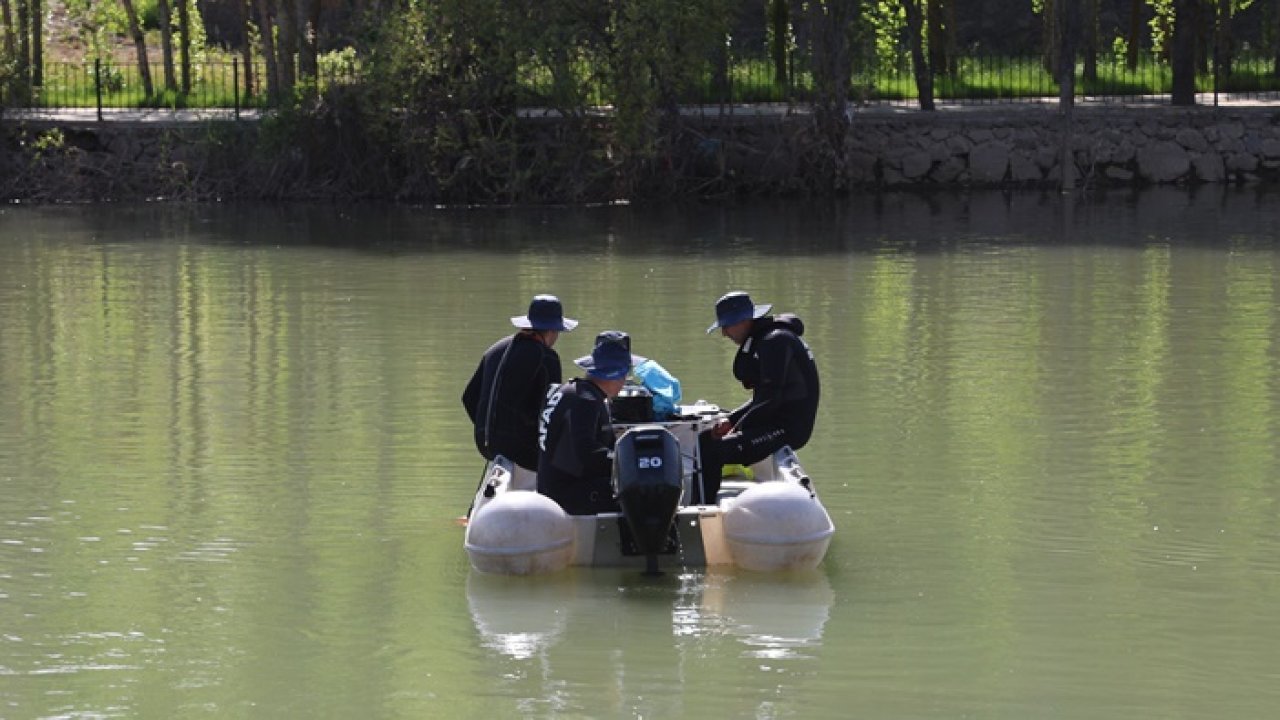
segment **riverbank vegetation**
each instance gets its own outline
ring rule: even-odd
[[[1174,104],[1194,104],[1197,92],[1280,88],[1280,0],[1033,0],[1015,3],[976,0],[296,0],[0,0],[0,105],[270,108],[259,151],[284,158],[307,154],[307,172],[322,172],[329,191],[419,197],[452,202],[539,201],[683,194],[703,146],[681,112],[690,105],[775,102],[807,116],[826,150],[809,160],[818,187],[825,177],[838,191],[850,108],[873,102],[907,102],[929,111],[938,99],[990,100],[1058,95],[1068,107],[1076,94],[1170,95]],[[530,122],[530,109],[557,122]]]

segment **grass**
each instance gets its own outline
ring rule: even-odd
[[[193,84],[189,94],[164,89],[160,63],[152,65],[153,84],[161,89],[149,96],[143,90],[136,64],[118,58],[102,66],[101,103],[104,107],[212,108],[266,106],[266,97],[260,82],[265,68],[255,66],[256,92],[250,97],[243,88],[243,68],[228,58],[193,64]],[[934,94],[937,99],[956,100],[1008,101],[1039,97],[1057,97],[1058,85],[1038,58],[958,58],[951,72],[934,77]],[[805,68],[793,65],[789,82],[778,83],[772,63],[766,59],[737,59],[729,68],[727,88],[714,84],[709,69],[703,73],[706,79],[691,89],[681,101],[688,104],[729,102],[738,103],[803,102],[813,96],[813,78]],[[1169,66],[1148,55],[1131,69],[1118,57],[1100,57],[1096,79],[1086,81],[1077,65],[1077,92],[1084,95],[1117,97],[1168,94],[1173,78]],[[599,68],[582,61],[573,63],[568,87],[557,89],[550,69],[543,65],[527,67],[520,73],[521,101],[533,106],[551,104],[554,99],[591,106],[612,104],[610,88]],[[34,100],[44,107],[95,107],[98,103],[98,86],[92,64],[54,61],[45,65],[44,84]],[[914,101],[919,95],[910,68],[876,68],[859,68],[853,79],[851,97],[865,103]],[[1280,91],[1280,80],[1269,57],[1237,57],[1231,77],[1217,79],[1218,91],[1256,93]],[[1197,91],[1210,93],[1215,87],[1211,72],[1197,76]],[[342,71],[348,82],[359,74],[357,62]]]

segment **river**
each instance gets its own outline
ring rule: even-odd
[[[351,717],[1116,718],[1264,718],[1280,703],[1280,233],[1280,195],[1261,190],[1127,192],[1091,199],[1032,192],[872,196],[825,204],[507,209],[221,205],[6,206],[0,212],[0,717]],[[718,295],[735,288],[801,317],[824,377],[816,437],[800,454],[838,528],[818,572],[778,576],[719,570],[670,573],[657,579],[623,571],[577,569],[545,578],[491,578],[468,568],[459,525],[481,468],[458,397],[479,356],[539,292],[555,292],[582,326],[556,344],[568,376],[598,330],[619,328],[680,379],[686,397],[735,406],[745,394],[730,377],[731,343],[706,331]]]

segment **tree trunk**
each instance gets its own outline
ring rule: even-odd
[[[901,0],[906,15],[913,72],[919,97],[920,110],[927,111],[935,110],[933,91],[933,75],[924,51],[924,19],[920,4],[928,0]]]
[[[259,32],[262,45],[262,52],[266,68],[268,98],[271,105],[279,105],[281,98],[281,86],[279,70],[276,55],[270,0],[254,0],[259,14]]]
[[[304,77],[318,78],[318,58],[322,44],[320,38],[320,27],[322,5],[321,0],[301,0],[303,11],[301,26],[301,49],[299,57],[299,72]]]
[[[1083,26],[1080,37],[1084,62],[1083,73],[1083,78],[1086,83],[1096,84],[1098,77],[1098,64],[1099,41],[1098,26],[1099,0],[1086,0],[1084,9]]]
[[[30,29],[29,16],[30,8],[27,0],[17,0],[18,52],[15,68],[20,98],[24,103],[30,99],[31,80],[30,71]]]
[[[1141,42],[1141,11],[1145,0],[1130,0],[1129,26],[1126,47],[1126,66],[1131,71],[1136,71]]]
[[[1273,14],[1274,20],[1273,37],[1277,38],[1273,68],[1273,76],[1280,79],[1280,0],[1275,0]]]
[[[1069,112],[1074,103],[1076,54],[1075,50],[1078,33],[1078,5],[1073,2],[1060,2],[1057,9],[1059,34],[1057,67],[1058,71],[1056,76],[1059,86],[1060,111]]]
[[[1232,21],[1233,13],[1231,0],[1217,0],[1217,21],[1214,45],[1214,68],[1215,78],[1226,80],[1232,75],[1234,66],[1233,35]]]
[[[154,87],[151,75],[144,33],[141,28],[135,8],[132,0],[120,0],[127,17],[129,32],[134,44],[138,61],[139,74],[143,85],[145,96],[149,99],[154,93]]]
[[[241,28],[243,33],[242,54],[244,85],[244,96],[246,100],[252,97],[254,90],[254,71],[252,45],[250,39],[250,20],[252,13],[249,4],[252,0],[234,0]]]
[[[31,74],[33,87],[43,87],[43,15],[42,0],[30,0],[31,26]]]
[[[1199,0],[1174,0],[1174,18],[1172,60],[1172,104],[1176,106],[1192,106],[1196,104],[1195,82],[1196,62],[1195,44],[1197,28],[1200,19],[1198,9]]]
[[[788,82],[787,61],[790,21],[788,0],[769,0],[768,11],[771,31],[770,46],[770,54],[774,68],[774,83],[780,87],[787,87]]]
[[[187,94],[191,92],[191,60],[190,56],[191,46],[190,40],[191,28],[188,0],[175,0],[178,12],[178,23],[180,36],[179,47],[179,53],[182,93]]]
[[[1059,2],[1057,10],[1057,25],[1059,29],[1059,55],[1057,59],[1059,91],[1059,113],[1062,119],[1063,132],[1060,159],[1060,176],[1062,191],[1069,191],[1075,187],[1076,176],[1076,167],[1073,146],[1074,120],[1076,45],[1079,34],[1079,9],[1076,2]]]
[[[832,190],[844,189],[847,177],[845,148],[850,120],[848,113],[849,88],[852,76],[851,50],[849,40],[851,31],[857,20],[858,0],[827,0],[823,2],[808,2],[801,6],[811,38],[815,96],[813,102],[816,129],[825,142],[829,155],[825,158],[831,165],[826,174]]]
[[[1058,77],[1057,63],[1059,59],[1058,51],[1060,30],[1058,26],[1060,14],[1058,6],[1059,2],[1071,2],[1075,0],[1043,0],[1042,21],[1042,63],[1045,70],[1054,78]]]
[[[954,58],[954,0],[927,0],[927,5],[924,11],[925,17],[928,54],[928,66],[932,75],[951,75]],[[921,3],[926,0],[916,0]]]
[[[162,46],[162,55],[163,71],[166,89],[174,91],[178,89],[174,63],[171,13],[169,4],[169,0],[157,0],[157,8],[161,32]]]
[[[297,81],[295,58],[298,51],[298,17],[295,0],[278,0],[280,15],[278,23],[279,31],[279,40],[277,48],[277,57],[281,81],[281,89],[286,95],[291,93]]]
[[[0,0],[0,19],[4,23],[3,48],[7,55],[12,56],[15,51],[15,36],[12,11],[9,0]]]

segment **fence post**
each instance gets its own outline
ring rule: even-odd
[[[97,118],[99,122],[103,121],[102,85],[101,78],[101,58],[95,58],[94,70],[95,90]]]
[[[238,57],[233,57],[233,95],[234,119],[238,121],[240,118],[239,80]]]

